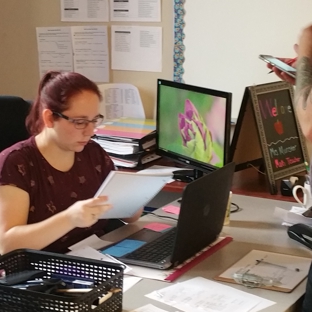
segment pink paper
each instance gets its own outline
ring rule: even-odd
[[[172,205],[168,205],[164,207],[163,206],[162,210],[168,213],[173,213],[171,214],[179,215],[180,211],[180,207],[179,207]]]
[[[154,231],[160,232],[166,230],[166,229],[171,228],[171,226],[166,224],[158,223],[150,223],[146,225],[145,224],[144,228],[150,229]]]

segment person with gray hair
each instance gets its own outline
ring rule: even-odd
[[[297,53],[297,58],[296,63],[291,65],[296,67],[296,80],[285,73],[270,65],[268,65],[277,75],[278,77],[295,85],[295,94],[294,105],[300,126],[304,137],[310,142],[312,142],[312,25],[311,25],[304,28],[299,38],[298,44],[295,45],[295,50]],[[312,265],[311,265],[308,276],[305,296],[303,301],[302,312],[312,312]],[[287,59],[280,59],[287,62]]]

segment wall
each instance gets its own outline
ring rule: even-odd
[[[0,83],[0,94],[17,95],[27,99],[33,99],[36,94],[39,80],[39,76],[38,57],[35,27],[64,26],[89,25],[86,23],[60,22],[60,0],[0,0]],[[124,71],[110,71],[110,82],[120,82],[131,83],[138,87],[141,95],[145,110],[146,116],[149,118],[153,117],[156,94],[156,78],[173,79],[173,0],[162,0],[162,23],[125,23],[128,25],[163,26],[163,69],[161,73]],[[92,23],[92,25],[110,25],[114,23]],[[126,24],[117,22],[114,24]],[[110,27],[107,32],[110,33]]]
[[[184,82],[224,91],[233,92],[232,117],[237,118],[245,87],[252,85],[276,81],[279,79],[273,74],[268,76],[268,70],[264,62],[258,59],[258,54],[269,54],[277,56],[283,56],[294,57],[293,44],[297,42],[298,36],[302,28],[312,22],[312,0],[238,0],[232,1],[226,0],[185,0],[185,43]]]

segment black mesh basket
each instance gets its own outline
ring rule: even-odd
[[[19,249],[6,254],[0,257],[0,268],[5,270],[6,275],[17,273],[27,270],[41,270],[48,273],[42,278],[49,278],[54,274],[60,274],[72,277],[78,277],[87,279],[91,279],[95,282],[93,289],[76,297],[69,297],[53,294],[47,294],[33,291],[14,288],[8,286],[0,285],[0,312],[40,312],[44,311],[77,312],[88,311],[117,312],[122,311],[122,298],[123,276],[124,266],[118,264],[96,260],[60,254],[26,249]],[[95,306],[94,303],[99,301],[98,299],[106,295],[111,288],[120,289],[121,291],[115,293],[108,299],[104,302]]]

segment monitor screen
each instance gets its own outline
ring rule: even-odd
[[[228,160],[230,130],[231,106],[231,93],[220,91],[189,85],[182,83],[158,79],[157,92],[157,124],[156,129],[157,153],[162,156],[169,158],[177,162],[182,163],[193,169],[197,169],[203,172],[210,172],[225,165]]]

